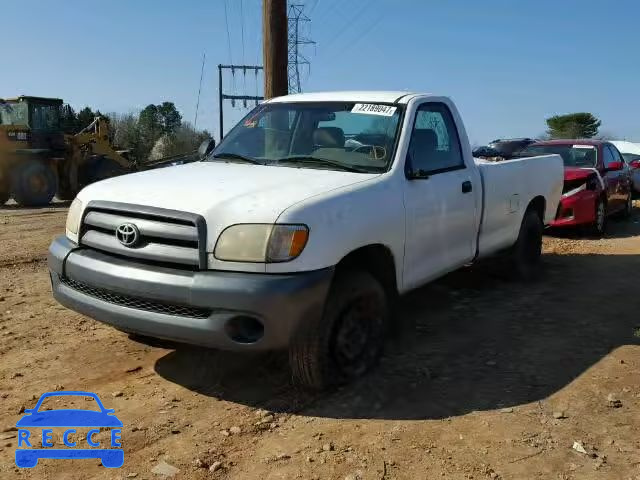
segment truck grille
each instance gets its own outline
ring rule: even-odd
[[[203,319],[208,318],[211,314],[213,310],[176,304],[171,304],[123,295],[107,290],[94,287],[78,282],[66,277],[59,277],[62,283],[72,289],[89,296],[115,305],[145,311],[175,316]]]
[[[109,202],[90,202],[85,212],[80,231],[80,244],[98,250],[112,254],[158,264],[170,264],[192,269],[206,269],[206,226],[203,218],[195,214],[151,207]],[[132,238],[136,240],[130,245],[125,245],[116,235],[117,228],[125,226],[129,231],[136,231]]]

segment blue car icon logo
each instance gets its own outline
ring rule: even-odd
[[[15,453],[15,464],[21,468],[32,468],[36,466],[39,459],[100,459],[104,467],[111,468],[120,468],[124,462],[124,454],[120,441],[122,423],[114,414],[114,410],[105,408],[97,395],[91,392],[73,391],[47,392],[41,396],[34,408],[25,410],[25,415],[17,422],[18,432],[18,447]],[[75,396],[94,399],[100,411],[80,409],[64,409],[39,411],[44,399],[57,396]],[[110,448],[105,448],[93,437],[100,432],[100,427],[110,428],[111,434]],[[80,448],[79,441],[72,442],[68,436],[78,433],[75,428],[89,428],[86,437],[86,443],[89,448]],[[52,428],[64,428],[63,441],[66,448],[53,448],[52,437],[53,432]],[[34,428],[42,429],[41,448],[38,448],[39,438],[35,435]]]

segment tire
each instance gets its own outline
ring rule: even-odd
[[[606,208],[605,202],[603,198],[599,198],[596,204],[595,209],[595,219],[593,223],[590,228],[592,235],[599,238],[605,235],[607,225]]]
[[[64,201],[72,200],[75,198],[78,192],[72,189],[67,185],[67,186],[60,185],[59,187],[56,195],[59,200],[66,200]]]
[[[387,297],[380,283],[369,273],[362,271],[345,271],[338,274],[333,282],[326,301],[323,314],[312,320],[302,324],[294,334],[289,349],[289,362],[295,382],[311,389],[320,390],[346,383],[364,374],[376,364],[382,352],[383,339],[389,313]]]
[[[0,206],[4,205],[9,199],[10,198],[10,194],[9,190],[10,190],[9,182],[7,178],[3,177],[3,174],[0,170]]]
[[[543,225],[539,215],[534,209],[530,209],[525,212],[521,225],[518,238],[511,252],[512,273],[515,278],[526,281],[534,280],[538,276],[540,268],[540,260],[542,252],[542,245]]]
[[[35,206],[41,206],[49,204],[57,192],[58,182],[57,176],[53,169],[44,161],[35,159],[30,159],[19,163],[14,167],[11,180],[11,191],[15,200],[19,205],[28,207]]]
[[[80,168],[79,175],[79,179],[82,187],[94,183],[98,181],[128,173],[128,171],[115,161],[106,157],[94,157],[86,161],[87,162]]]
[[[630,192],[625,205],[622,215],[623,218],[627,219],[631,218],[633,210],[633,194],[634,193]]]

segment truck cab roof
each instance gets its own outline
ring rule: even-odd
[[[419,94],[414,92],[402,91],[341,91],[335,92],[322,92],[295,94],[278,97],[268,100],[269,103],[294,102],[342,102],[383,103],[404,104],[408,103],[411,99],[417,96],[431,96],[431,94]]]
[[[57,98],[47,97],[27,96],[22,95],[17,97],[4,99],[5,102],[22,102],[22,101],[39,103],[56,104],[62,104],[64,100]]]

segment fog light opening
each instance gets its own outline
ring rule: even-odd
[[[227,334],[234,342],[246,344],[251,344],[260,340],[264,334],[264,326],[260,321],[252,317],[246,316],[239,316],[231,319],[225,324],[225,330]]]

